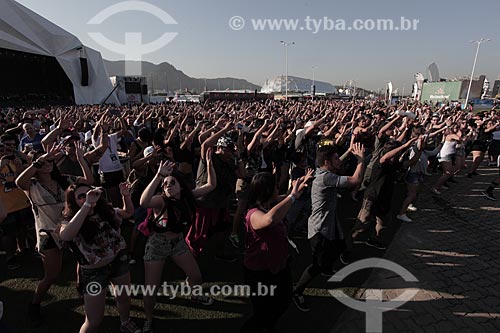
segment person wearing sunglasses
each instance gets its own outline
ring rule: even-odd
[[[130,188],[128,183],[121,183],[119,186],[123,203],[123,208],[114,208],[105,198],[102,188],[93,188],[84,184],[73,184],[65,191],[65,202],[59,236],[61,240],[68,243],[80,266],[78,274],[78,283],[77,288],[84,298],[85,321],[80,329],[80,333],[91,333],[98,332],[104,316],[107,289],[110,282],[119,290],[130,287],[130,274],[126,243],[120,232],[120,227],[122,220],[130,218],[133,214],[133,206],[130,196]],[[130,318],[130,296],[125,292],[114,294],[121,323],[120,329],[122,333],[130,332],[139,333],[140,329]],[[99,288],[96,293],[95,287]]]
[[[16,181],[17,186],[24,191],[30,200],[35,220],[35,226],[37,242],[36,247],[42,259],[44,270],[44,276],[37,286],[31,303],[29,307],[28,314],[34,326],[39,326],[43,321],[40,310],[40,305],[43,297],[57,278],[61,270],[62,260],[62,244],[58,236],[58,230],[60,226],[60,218],[64,205],[64,192],[71,183],[91,185],[94,180],[90,167],[84,159],[82,145],[75,142],[74,145],[78,162],[83,172],[83,177],[79,177],[61,174],[56,165],[57,156],[60,152],[60,146],[52,145],[51,149],[45,154],[33,153],[34,162],[20,174]]]
[[[208,175],[207,183],[192,190],[178,172],[173,172],[175,164],[169,161],[164,161],[160,163],[157,173],[143,193],[140,200],[141,207],[153,208],[154,218],[150,223],[152,233],[147,242],[144,255],[145,275],[145,285],[157,288],[160,284],[165,260],[170,257],[184,272],[187,276],[186,282],[190,285],[202,285],[202,276],[197,262],[187,246],[183,233],[186,229],[190,227],[196,215],[195,198],[203,196],[214,190],[217,185],[217,180],[212,158],[212,150],[208,148],[206,156]],[[144,306],[146,319],[142,332],[153,332],[153,313],[155,302],[155,292],[144,296]],[[192,300],[203,305],[211,305],[214,301],[208,296],[191,296]],[[162,189],[160,194],[156,194],[160,184]]]

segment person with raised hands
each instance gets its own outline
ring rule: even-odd
[[[275,175],[267,172],[262,172],[253,176],[250,186],[249,199],[249,209],[246,215],[245,231],[246,235],[245,239],[244,270],[245,281],[250,287],[253,313],[241,329],[241,332],[270,332],[281,315],[285,312],[292,300],[292,276],[289,264],[288,241],[286,227],[284,221],[287,213],[295,202],[301,195],[312,175],[312,172],[294,182],[290,195],[279,196],[278,182]],[[259,286],[265,285],[274,292],[267,295],[258,295]]]
[[[213,156],[213,166],[217,179],[217,186],[214,191],[200,197],[197,201],[198,205],[196,209],[196,219],[190,229],[186,238],[186,241],[195,258],[199,258],[208,241],[209,234],[213,232],[216,243],[215,259],[220,261],[231,262],[236,261],[236,257],[226,252],[225,249],[226,237],[231,226],[231,222],[229,219],[229,203],[234,194],[236,185],[237,178],[245,178],[245,167],[238,150],[231,138],[225,135],[234,128],[234,124],[228,121],[223,128],[204,141],[201,146],[201,160],[198,167],[197,178],[196,182],[198,187],[207,183],[208,179],[209,170],[207,162],[205,158],[207,149],[216,146]]]
[[[369,238],[362,242],[369,246],[381,250],[385,250],[386,246],[381,241],[381,231],[386,228],[387,215],[389,214],[395,185],[394,184],[399,172],[403,167],[407,168],[410,164],[406,161],[402,161],[402,155],[420,138],[417,136],[408,141],[404,144],[396,140],[390,139],[381,146],[379,152],[371,159],[372,168],[370,178],[364,177],[363,182],[365,188],[362,205],[355,224],[351,232],[351,236],[354,242],[359,242],[361,234],[370,233]],[[375,228],[373,228],[373,222],[375,222]]]
[[[81,327],[80,333],[89,333],[98,332],[100,324],[103,320],[108,286],[110,281],[117,291],[130,286],[130,272],[125,240],[120,233],[121,220],[130,218],[133,213],[133,207],[130,197],[129,185],[119,184],[124,208],[115,208],[105,199],[102,188],[95,188],[85,184],[73,184],[65,191],[65,202],[59,234],[60,240],[68,243],[80,266],[78,274],[78,291],[83,294],[85,315],[85,321]],[[130,296],[125,292],[116,292],[114,296],[116,301],[121,324],[120,332],[127,332],[140,333],[141,331],[130,318]]]
[[[33,153],[33,163],[20,174],[16,180],[17,186],[24,191],[31,203],[35,221],[35,227],[37,243],[36,248],[40,254],[43,263],[44,277],[38,283],[31,303],[28,310],[28,314],[34,326],[38,326],[43,322],[40,310],[40,305],[43,297],[57,278],[61,270],[63,245],[59,238],[58,231],[60,224],[60,218],[64,205],[64,192],[72,183],[90,185],[94,182],[91,170],[84,158],[81,143],[73,142],[78,162],[83,171],[82,177],[61,174],[56,165],[57,156],[60,152],[61,146],[54,144],[46,154]]]
[[[208,172],[207,183],[192,189],[185,182],[179,172],[174,171],[175,164],[167,160],[160,163],[158,171],[141,196],[140,203],[143,207],[153,209],[154,218],[149,220],[148,227],[152,233],[148,239],[145,250],[144,258],[145,272],[145,285],[157,288],[160,284],[166,258],[170,258],[184,271],[187,276],[186,282],[190,285],[200,285],[202,281],[202,276],[197,262],[186,244],[183,232],[193,223],[196,213],[195,198],[203,196],[214,190],[217,185],[217,178],[213,164],[212,155],[212,149],[208,149],[205,156]],[[154,294],[144,295],[144,306],[146,318],[142,332],[153,332],[153,312],[155,304]],[[209,296],[191,296],[191,300],[204,305],[210,305],[214,302]],[[161,186],[161,194],[156,194],[159,186]]]
[[[309,308],[303,294],[305,289],[315,277],[321,274],[325,276],[333,276],[333,265],[345,248],[345,240],[340,222],[337,217],[338,205],[338,188],[354,188],[360,184],[363,176],[364,168],[364,147],[359,143],[355,143],[347,150],[357,158],[357,166],[352,176],[339,176],[342,166],[342,159],[339,155],[335,146],[328,145],[320,147],[317,152],[316,164],[320,167],[315,171],[311,192],[311,214],[308,220],[308,237],[312,252],[313,259],[311,264],[304,270],[294,289],[293,301],[300,311],[307,312]]]

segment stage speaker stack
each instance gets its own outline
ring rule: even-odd
[[[81,85],[84,86],[88,86],[89,84],[88,66],[87,59],[85,58],[80,58],[81,76]]]

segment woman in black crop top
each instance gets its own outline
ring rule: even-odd
[[[156,288],[160,285],[165,259],[169,257],[187,274],[187,283],[192,286],[202,284],[202,278],[199,266],[188,248],[182,232],[190,225],[195,215],[195,198],[205,195],[213,190],[216,186],[216,176],[212,161],[211,151],[208,151],[206,159],[209,170],[207,184],[191,190],[178,172],[172,172],[175,164],[169,161],[161,162],[157,173],[142,195],[140,201],[141,206],[153,209],[154,219],[150,222],[152,233],[147,242],[144,255],[145,273],[145,284]],[[155,297],[150,295],[144,295],[144,307],[146,319],[143,332],[152,332],[153,311],[155,304]],[[191,296],[192,300],[205,305],[210,305],[214,301],[208,296]],[[162,189],[160,194],[156,194],[160,184]],[[155,291],[152,295],[157,295]]]

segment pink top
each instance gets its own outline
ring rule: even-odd
[[[266,228],[256,230],[251,226],[250,217],[259,208],[254,208],[247,212],[245,225],[246,237],[244,261],[244,265],[247,269],[256,271],[269,270],[274,274],[285,268],[288,256],[288,244],[286,227],[282,221],[274,224]]]

